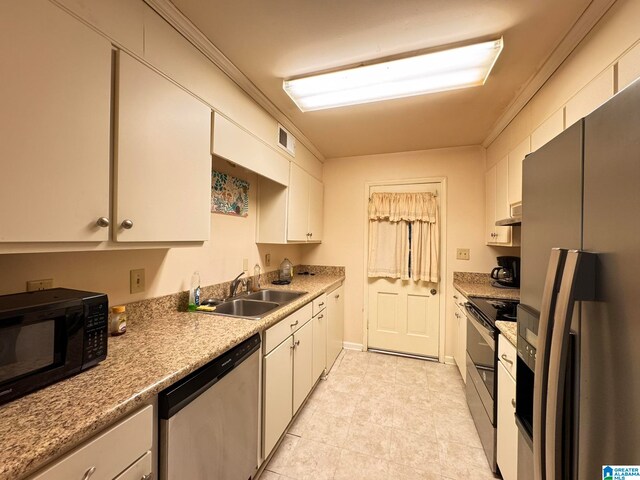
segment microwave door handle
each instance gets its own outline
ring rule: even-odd
[[[545,480],[545,447],[544,443],[545,435],[546,400],[548,378],[548,367],[551,336],[553,329],[553,317],[555,309],[557,295],[566,259],[567,251],[563,249],[555,248],[551,250],[544,286],[538,330],[538,344],[536,354],[536,364],[534,380],[533,427],[533,456],[534,480]]]
[[[563,414],[570,342],[570,330],[575,302],[593,300],[595,296],[595,254],[574,250],[570,250],[567,255],[563,276],[557,298],[557,306],[554,317],[554,325],[549,356],[549,368],[548,387],[545,424],[545,460],[546,480],[563,480],[562,450],[563,428],[564,423]]]

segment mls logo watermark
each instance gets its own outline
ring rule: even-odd
[[[602,466],[602,480],[640,480],[640,466]]]

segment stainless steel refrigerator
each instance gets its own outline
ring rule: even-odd
[[[636,82],[523,161],[523,190],[521,307],[518,312],[518,347],[516,419],[520,431],[518,480],[587,480],[602,479],[603,466],[640,465],[640,82]]]

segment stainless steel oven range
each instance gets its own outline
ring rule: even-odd
[[[468,405],[490,466],[493,472],[497,470],[496,457],[496,437],[497,415],[495,400],[497,396],[497,350],[498,333],[495,326],[495,320],[516,321],[516,315],[517,301],[469,297],[469,302],[464,305],[467,311],[467,331],[466,364],[467,368],[466,395]]]

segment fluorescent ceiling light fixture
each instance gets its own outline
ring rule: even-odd
[[[503,38],[495,40],[372,64],[293,79],[283,81],[283,88],[300,109],[304,112],[412,96],[483,85],[503,48]]]

